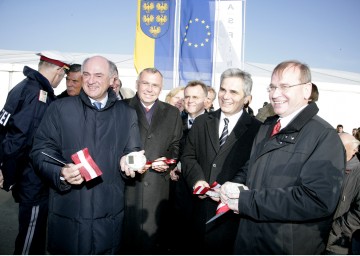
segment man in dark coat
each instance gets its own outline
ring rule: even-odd
[[[171,239],[173,250],[171,253],[184,254],[188,252],[189,247],[183,244],[187,244],[190,237],[188,235],[191,225],[189,220],[192,218],[192,206],[191,202],[193,197],[192,190],[187,185],[181,172],[181,162],[179,162],[177,166],[170,173],[172,181],[171,184],[171,197],[173,208],[172,216],[176,221],[172,226],[175,232],[173,234]],[[183,128],[183,135],[180,142],[180,148],[179,159],[183,152],[188,134],[196,118],[206,112],[205,107],[205,103],[208,90],[206,85],[202,81],[192,80],[186,86],[184,90],[184,106],[185,110],[182,116]]]
[[[331,226],[332,217],[339,198],[345,162],[343,147],[339,138],[332,126],[316,115],[318,110],[316,103],[308,103],[312,90],[310,69],[304,64],[297,61],[287,61],[280,64],[274,69],[268,90],[271,103],[277,115],[267,119],[261,127],[255,139],[248,164],[240,170],[234,182],[227,182],[221,188],[221,201],[231,209],[240,214],[241,219],[235,245],[235,254],[320,254],[324,251]],[[247,186],[239,188],[239,182]]]
[[[351,254],[351,247],[353,235],[355,231],[360,229],[360,164],[359,160],[355,155],[358,150],[358,147],[360,143],[354,136],[346,133],[340,133],[339,136],[344,145],[346,153],[346,159],[347,161],[344,180],[342,187],[342,194],[335,213],[329,238],[326,249],[328,254]]]
[[[235,169],[243,166],[249,158],[252,143],[261,123],[248,114],[243,108],[251,96],[252,81],[251,75],[238,69],[234,68],[224,71],[221,77],[220,88],[218,94],[218,98],[220,109],[214,112],[206,113],[197,117],[188,135],[183,154],[181,158],[182,168],[182,172],[188,186],[192,190],[198,186],[208,187],[215,181],[221,184],[233,178],[236,172]],[[186,253],[193,254],[231,254],[239,220],[237,215],[231,212],[208,224],[205,223],[215,215],[218,203],[210,198],[204,199],[193,196],[193,210],[191,223],[192,229],[187,233],[191,238],[191,250]],[[222,143],[224,138],[222,135],[226,129],[228,133],[226,141]]]
[[[44,51],[40,53],[40,60],[37,71],[25,66],[23,72],[26,78],[14,87],[9,93],[4,107],[0,113],[0,167],[3,172],[4,178],[4,183],[3,188],[7,191],[11,190],[15,201],[19,203],[19,232],[16,239],[14,254],[45,254],[46,232],[46,226],[48,207],[48,187],[36,174],[29,157],[34,135],[49,105],[56,99],[53,88],[57,87],[63,78],[72,60],[71,57],[55,51]]]
[[[175,232],[169,224],[170,214],[169,194],[170,184],[170,166],[161,161],[156,161],[149,170],[142,174],[137,174],[134,180],[129,180],[126,185],[126,205],[124,227],[124,254],[158,254],[167,253],[171,232]],[[152,161],[159,160],[163,157],[170,159],[177,159],[179,151],[179,142],[182,136],[182,123],[179,111],[176,107],[158,100],[161,91],[163,86],[163,78],[161,72],[154,68],[148,68],[140,72],[137,81],[137,92],[134,98],[123,100],[136,110],[139,120],[138,119],[142,143],[147,161]]]
[[[105,57],[95,56],[85,60],[83,64],[83,89],[78,96],[64,98],[55,102],[50,106],[43,119],[36,134],[31,155],[34,165],[43,179],[51,185],[49,208],[48,235],[48,251],[52,254],[119,254],[124,214],[124,193],[125,187],[123,170],[128,175],[134,176],[134,172],[130,172],[124,161],[125,155],[131,152],[140,150],[141,144],[136,112],[122,101],[118,101],[114,92],[109,87],[114,77],[114,72],[110,67],[110,63]],[[102,172],[102,175],[85,182],[84,175],[79,170],[82,164],[73,165],[71,156],[84,148],[88,149],[89,154]],[[45,156],[43,152],[67,164],[63,166],[49,157]]]

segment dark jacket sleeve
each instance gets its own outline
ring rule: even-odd
[[[62,183],[60,179],[60,171],[63,166],[59,163],[41,153],[43,152],[60,160],[64,162],[65,161],[62,157],[61,152],[59,147],[60,143],[60,139],[58,131],[60,128],[56,118],[59,114],[57,109],[56,104],[51,104],[44,116],[37,131],[35,135],[34,144],[30,156],[34,165],[34,169],[38,171],[39,175],[45,179],[53,188],[59,191],[69,190],[71,186],[65,183]]]
[[[46,108],[46,104],[37,99],[38,95],[31,90],[27,90],[23,98],[19,92],[14,92],[10,94],[4,107],[5,111],[8,105],[16,105],[16,109],[7,122],[6,133],[2,141],[2,169],[4,177],[4,189],[8,190],[10,186],[16,183],[17,178],[21,171],[19,165],[26,161],[31,148],[32,139],[40,120],[39,112]]]
[[[176,117],[175,122],[174,129],[172,132],[172,140],[167,151],[168,153],[166,157],[168,158],[177,159],[178,159],[180,151],[180,141],[182,137],[183,133],[182,128],[182,120],[180,114],[177,114]]]
[[[341,142],[339,138],[332,129],[323,129],[316,143],[316,149],[304,157],[302,162],[297,161],[293,164],[294,168],[301,168],[298,178],[298,182],[292,186],[285,187],[279,186],[264,188],[259,190],[253,189],[242,191],[239,200],[239,212],[257,220],[266,221],[304,221],[331,216],[333,214],[339,200],[344,168],[345,164],[344,160],[344,156],[341,152],[342,146]],[[301,138],[310,144],[315,142],[309,133],[305,137]],[[268,163],[267,168],[272,164]],[[259,171],[250,169],[249,171]],[[278,182],[283,182],[280,178]],[[287,205],[285,210],[283,205]],[[286,180],[285,176],[282,180]]]

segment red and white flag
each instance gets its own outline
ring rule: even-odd
[[[102,172],[90,155],[88,151],[88,148],[84,148],[84,149],[77,152],[71,156],[71,157],[75,164],[83,163],[82,164],[84,165],[79,169],[82,176],[86,181],[88,181],[102,175]]]

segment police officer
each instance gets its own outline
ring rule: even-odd
[[[23,74],[27,77],[14,87],[9,93],[5,104],[0,113],[0,167],[3,177],[0,183],[1,187],[7,191],[11,190],[15,201],[19,203],[19,231],[15,243],[15,249],[14,254],[45,254],[46,227],[48,206],[48,188],[40,179],[37,175],[30,162],[29,155],[34,135],[39,124],[49,104],[56,99],[53,88],[57,87],[63,78],[72,61],[71,57],[55,51],[44,51],[38,54],[40,58],[37,71],[27,66],[24,67]]]

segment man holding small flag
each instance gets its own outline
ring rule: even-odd
[[[115,78],[115,71],[109,60],[101,56],[95,56],[85,60],[82,66],[83,85],[80,95],[63,99],[50,106],[44,117],[35,136],[34,144],[31,154],[34,166],[44,181],[49,183],[51,188],[50,193],[48,232],[48,253],[53,254],[118,254],[120,249],[122,226],[124,215],[124,193],[126,176],[135,176],[135,172],[124,163],[127,154],[139,150],[141,145],[136,112],[122,101],[117,100],[115,93],[110,86]]]

